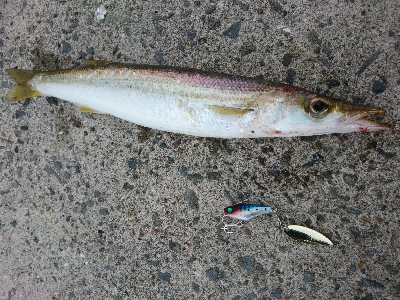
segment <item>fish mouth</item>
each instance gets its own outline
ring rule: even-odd
[[[367,106],[350,103],[339,103],[337,106],[337,110],[344,114],[340,121],[342,125],[356,129],[355,131],[364,132],[372,132],[391,129],[389,125],[385,123],[380,123],[365,117],[376,117],[383,116],[386,112],[385,110]]]

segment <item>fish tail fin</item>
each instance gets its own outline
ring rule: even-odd
[[[29,82],[35,75],[39,73],[38,71],[28,70],[13,69],[9,69],[8,72],[18,84],[9,91],[6,97],[7,100],[11,102],[16,101],[23,100],[28,98],[40,96],[40,92],[30,86]]]

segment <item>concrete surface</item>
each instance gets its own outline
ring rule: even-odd
[[[94,20],[99,1],[1,0],[0,5],[0,231],[0,299],[365,299],[400,299],[399,183],[400,5],[398,0],[297,1],[291,0],[250,1],[246,0],[213,1],[103,1],[108,13],[100,23]],[[384,120],[392,125],[392,130],[380,133],[336,135],[307,138],[240,140],[205,139],[151,130],[105,115],[85,115],[66,102],[52,98],[41,98],[10,104],[3,97],[14,83],[5,70],[9,68],[48,69],[73,67],[90,58],[149,64],[168,64],[289,82],[308,89],[336,97],[377,106],[388,110]],[[278,208],[284,222],[304,225],[322,232],[335,243],[332,247],[313,246],[292,240],[282,232],[276,216],[265,216],[254,219],[231,235],[221,232],[222,208],[236,202],[272,204]],[[315,159],[317,151],[324,159]]]

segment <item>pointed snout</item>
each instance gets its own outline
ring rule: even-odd
[[[339,101],[335,101],[336,111],[343,113],[345,115],[349,115],[360,118],[367,116],[378,115],[383,115],[387,112],[383,109],[377,108],[365,105],[357,104],[349,102]]]
[[[385,114],[386,110],[360,104],[356,104],[349,102],[344,102],[338,101],[334,104],[336,104],[336,111],[343,113],[342,122],[349,126],[354,126],[360,128],[356,131],[364,132],[368,132],[386,130],[390,129],[389,125],[384,123],[380,123],[375,121],[364,118],[370,116],[380,116]]]

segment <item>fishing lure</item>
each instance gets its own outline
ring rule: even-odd
[[[233,206],[229,206],[224,208],[224,214],[229,217],[241,221],[237,224],[226,224],[225,222],[222,228],[226,233],[234,233],[228,230],[232,227],[242,227],[242,221],[247,221],[257,216],[265,214],[272,214],[276,209],[272,206],[268,206],[253,204],[240,203]],[[334,245],[327,237],[316,231],[309,228],[297,225],[290,225],[283,229],[286,234],[292,238],[304,242],[319,244],[324,245]],[[278,215],[278,219],[281,227],[283,227],[280,219]]]
[[[257,79],[207,72],[199,70],[165,66],[153,66],[122,64],[103,61],[87,60],[83,66],[75,69],[48,71],[9,69],[8,71],[18,84],[9,91],[6,97],[11,102],[39,96],[53,96],[76,104],[81,112],[94,113],[106,113],[137,124],[155,129],[203,137],[234,138],[284,137],[318,135],[322,134],[377,131],[390,129],[388,125],[375,122],[363,117],[384,114],[384,110],[344,101],[323,97],[294,86],[257,80]]]
[[[326,237],[320,233],[316,231],[309,228],[297,225],[290,225],[284,230],[286,234],[295,239],[299,240],[303,242],[307,242],[319,244],[324,245],[333,245],[333,243]]]
[[[231,218],[243,221],[247,221],[257,216],[265,214],[270,214],[273,212],[274,208],[273,206],[267,206],[255,204],[240,203],[233,206],[231,206],[224,208],[224,211],[225,215]]]

